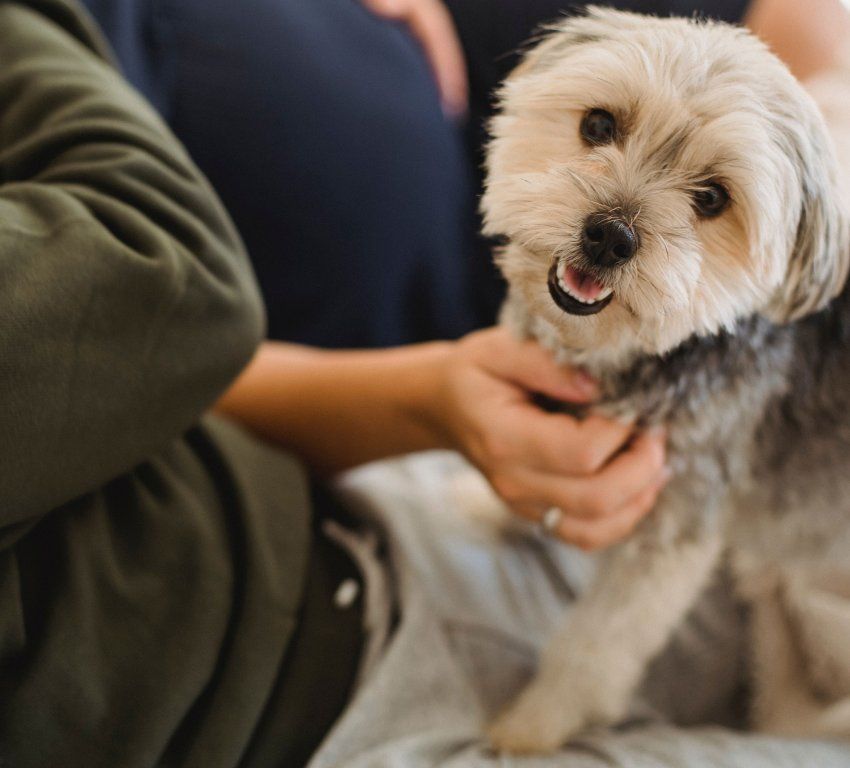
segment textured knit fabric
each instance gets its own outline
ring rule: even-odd
[[[0,765],[10,768],[70,768],[235,767],[253,744],[297,625],[310,543],[307,484],[297,463],[223,422],[199,417],[247,362],[264,332],[259,293],[239,239],[209,186],[156,115],[108,64],[96,34],[78,7],[64,0],[0,0]]]

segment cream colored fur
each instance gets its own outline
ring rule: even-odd
[[[832,148],[806,137],[824,135],[822,116],[782,63],[748,32],[723,25],[699,25],[684,19],[657,19],[594,9],[587,17],[568,19],[531,53],[502,87],[502,110],[492,123],[493,140],[488,157],[489,179],[482,206],[487,234],[510,234],[510,244],[498,258],[513,296],[559,349],[565,344],[588,361],[622,364],[636,354],[665,352],[695,332],[707,334],[732,327],[744,309],[763,309],[782,319],[797,317],[822,305],[843,287],[850,259],[836,235],[833,246],[791,261],[800,222],[786,212],[802,208],[804,189],[816,224],[836,221],[838,201],[829,196],[839,181]],[[614,211],[627,203],[630,216],[640,217],[644,243],[642,255],[612,280],[619,301],[590,319],[566,315],[549,300],[545,277],[553,253],[571,259],[581,222],[602,204]],[[624,145],[588,152],[579,135],[579,124],[587,109],[610,108],[630,127]],[[735,200],[731,215],[695,223],[689,193],[707,172],[726,180]],[[674,167],[664,166],[665,143],[682,142]],[[575,44],[574,39],[599,38],[599,42]]]

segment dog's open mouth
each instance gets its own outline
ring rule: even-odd
[[[562,267],[557,259],[550,269],[548,279],[549,292],[557,305],[565,312],[576,315],[589,315],[598,313],[608,305],[613,298],[613,290],[607,287],[589,275],[573,267],[566,266]]]

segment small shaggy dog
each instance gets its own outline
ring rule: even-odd
[[[750,603],[754,671],[753,726],[770,732],[816,736],[850,736],[850,626],[829,618],[850,594],[850,295],[843,289],[850,261],[850,223],[840,206],[835,155],[820,111],[781,62],[747,31],[726,25],[594,10],[564,21],[529,53],[501,90],[501,111],[493,122],[484,210],[487,233],[504,239],[498,262],[510,285],[503,321],[555,351],[562,361],[583,366],[602,381],[607,414],[667,426],[674,476],[655,512],[626,544],[607,552],[597,578],[546,651],[534,681],[491,727],[493,746],[511,752],[551,751],[590,725],[614,723],[623,716],[650,660],[662,650],[722,559],[729,564],[741,596]]]

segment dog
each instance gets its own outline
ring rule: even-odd
[[[786,68],[757,38],[739,27],[693,19],[661,19],[592,7],[558,23],[529,51],[501,88],[486,161],[487,181],[482,203],[485,234],[501,240],[496,260],[509,285],[501,320],[518,334],[539,340],[563,362],[583,367],[599,380],[607,415],[667,429],[673,478],[631,540],[604,553],[598,577],[545,650],[533,681],[490,727],[492,746],[513,753],[550,752],[590,727],[620,722],[649,663],[664,647],[721,562],[727,564],[750,614],[753,669],[753,727],[778,734],[850,737],[850,626],[831,618],[830,606],[850,596],[850,295],[845,286],[850,260],[850,221],[843,207],[835,152],[820,110]]]

